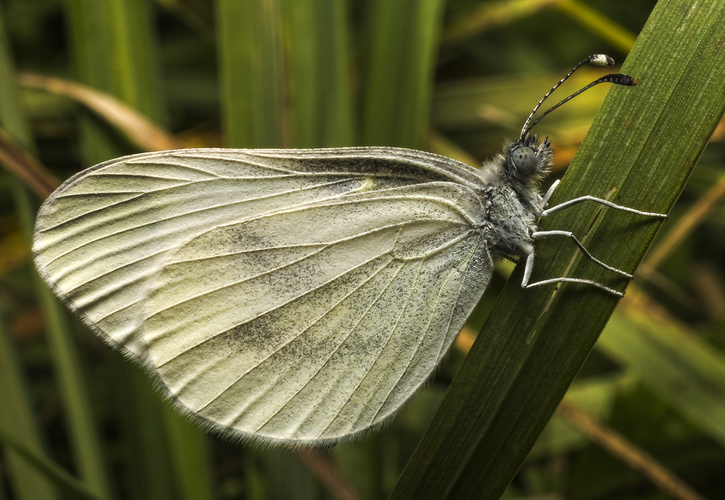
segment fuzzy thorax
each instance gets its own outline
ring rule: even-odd
[[[540,182],[550,170],[553,153],[548,138],[538,145],[536,136],[532,134],[518,141],[506,144],[503,153],[484,165],[480,173],[486,186],[483,199],[487,200],[485,209],[486,231],[490,237],[492,252],[500,256],[527,255],[533,252],[533,241],[530,235],[537,230],[537,220],[543,208],[539,188]]]

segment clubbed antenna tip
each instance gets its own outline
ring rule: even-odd
[[[530,114],[525,122],[521,132],[520,140],[524,140],[529,131],[544,117],[560,106],[592,87],[601,83],[609,83],[627,86],[634,86],[638,84],[637,80],[627,75],[619,73],[606,75],[598,79],[567,97],[543,113],[532,123],[531,120],[542,104],[551,94],[575,72],[584,65],[591,64],[602,66],[610,66],[615,63],[614,59],[604,54],[594,54],[584,59],[572,69],[569,73],[550,89],[538,103]]]

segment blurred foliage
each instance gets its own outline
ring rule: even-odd
[[[0,0],[0,124],[9,136],[36,156],[57,178],[64,179],[95,163],[150,147],[130,133],[150,121],[188,147],[302,147],[392,145],[426,149],[477,163],[498,153],[505,138],[515,138],[530,109],[555,81],[586,54],[604,52],[623,62],[627,45],[641,30],[656,2],[521,0],[506,1],[442,0],[269,0],[254,2],[227,0]],[[465,335],[433,379],[384,431],[311,457],[286,450],[261,449],[204,434],[170,410],[153,390],[145,374],[100,341],[55,303],[35,276],[29,248],[30,218],[42,199],[32,198],[12,174],[0,171],[0,443],[0,498],[30,499],[45,498],[333,498],[384,498],[391,492],[459,368],[467,348]],[[666,241],[669,253],[633,287],[581,370],[564,400],[598,422],[595,430],[559,413],[551,420],[508,489],[504,498],[543,497],[591,500],[610,498],[669,498],[632,461],[632,450],[644,451],[645,465],[679,478],[706,498],[724,498],[725,438],[725,211],[718,189],[725,178],[725,132],[721,124],[654,246]],[[550,135],[556,152],[554,178],[559,176],[581,143],[607,89],[596,87],[537,125],[539,135]],[[478,332],[512,268],[501,264],[468,327]],[[574,90],[606,71],[584,70],[560,91]],[[628,451],[612,448],[596,429],[614,432],[629,445]],[[30,85],[31,73],[68,81],[72,86]],[[687,237],[672,244],[666,239],[681,220],[689,220]],[[77,83],[116,98],[101,105]]]

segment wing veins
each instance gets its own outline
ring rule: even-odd
[[[169,248],[142,257],[94,277],[79,284],[68,290],[66,296],[80,288],[88,285],[99,279],[106,277],[116,272],[121,269],[138,264],[146,260],[160,255],[173,249]],[[207,257],[196,259],[189,259],[175,262],[180,263],[198,262],[212,258],[246,254],[263,251],[285,249],[314,247],[323,245],[308,244],[310,245],[292,245],[269,247],[261,249],[252,249],[231,253],[220,254],[213,257]],[[371,230],[325,244],[320,250],[321,251],[330,246],[367,236],[375,233],[375,232],[402,226],[420,221],[408,221],[395,224],[393,224]],[[266,272],[272,272],[277,271],[287,266],[301,261],[315,254],[311,254],[298,260],[276,268],[272,269]],[[237,285],[244,281],[239,281],[206,292],[204,293],[211,293],[228,287]],[[203,296],[204,294],[198,295],[176,303],[169,306],[169,308],[183,303],[190,300]],[[112,311],[102,317],[98,321],[106,318],[128,307],[125,306],[120,309]],[[267,274],[263,273],[247,278],[248,279],[253,279]],[[446,222],[446,219],[429,219],[428,221],[433,221]],[[142,276],[140,279],[153,275],[156,271]],[[457,241],[471,233],[469,232],[462,236],[455,239]],[[65,273],[58,278],[61,279],[69,273]],[[94,301],[84,304],[85,308]],[[168,308],[159,311],[155,314],[162,312]],[[131,283],[138,281],[134,279]]]
[[[55,199],[68,199],[82,197],[105,195],[114,195],[135,194],[140,196],[148,192],[143,190],[121,190],[117,191],[104,191],[100,193],[79,192],[73,193],[58,193],[55,197]],[[123,200],[124,202],[129,200]]]
[[[209,341],[226,332],[230,329],[255,320],[268,313],[279,309],[298,299],[318,290],[332,282],[361,267],[382,256],[391,253],[389,251],[376,256],[349,269],[338,275],[333,277],[321,284],[308,290],[296,297],[284,302],[253,317],[247,319],[221,332],[216,333],[189,347],[185,352],[201,345],[208,341]],[[171,360],[170,360],[156,366],[163,366]]]
[[[411,286],[408,293],[404,307],[401,307],[400,313],[396,319],[395,323],[392,327],[388,336],[378,355],[370,366],[372,367],[380,358],[380,354],[384,351],[400,325],[401,319],[411,302],[414,286]],[[370,374],[370,370],[367,370],[365,374],[360,380],[355,388],[350,393],[343,404],[340,405],[335,415],[324,429],[317,436],[318,439],[327,431],[340,414],[342,410],[351,400],[357,391]],[[419,282],[422,272],[423,264],[429,258],[422,259],[419,265],[418,273],[415,278],[415,285]]]
[[[448,222],[452,224],[457,224],[446,219],[428,218],[430,219],[420,219],[405,221],[378,227],[350,236],[324,243],[314,244],[301,244],[272,246],[263,248],[249,249],[245,249],[235,252],[229,252],[215,255],[212,257],[202,257],[193,259],[179,260],[174,263],[198,262],[219,257],[228,257],[272,250],[324,246],[328,247],[342,243],[348,242],[359,238],[371,235],[377,232],[398,227],[402,227],[409,224],[413,224],[421,222]],[[452,240],[454,244],[460,241],[469,235],[471,230],[463,235],[459,236]],[[447,248],[451,245],[447,244],[440,248],[443,249]],[[395,257],[399,260],[418,260],[416,259],[404,259]],[[272,271],[279,269],[275,267]]]
[[[398,275],[403,266],[401,266],[391,278],[375,299],[367,308],[364,314],[362,314],[353,327],[349,329],[345,337],[331,353],[315,372],[300,388],[293,396],[287,399],[280,408],[279,408],[263,423],[257,427],[256,432],[269,422],[273,418],[277,415],[303,390],[308,387],[309,383],[317,376],[324,367],[326,367],[334,355],[338,352],[340,348],[356,329],[360,323],[367,315],[371,308],[376,305],[385,292]],[[241,415],[241,414],[235,418],[235,423]]]
[[[356,288],[352,290],[334,304],[317,318],[313,322],[283,344],[276,348],[263,358],[254,366],[250,368],[225,387],[210,401],[200,408],[200,411],[207,407],[215,401],[234,385],[238,382],[245,376],[257,369],[270,360],[273,356],[305,334],[308,330],[324,318],[341,303],[357,291],[381,272],[388,267],[393,260],[391,259],[377,270]],[[258,397],[249,403],[251,404],[258,400]],[[239,418],[239,415],[236,415],[235,420]],[[207,368],[210,368],[214,365],[211,365]]]
[[[213,158],[213,160],[221,160],[255,167],[285,174],[306,176],[335,175],[366,176],[370,173],[365,173],[350,171],[336,171],[328,170],[308,172],[270,165],[265,163],[251,160],[261,158],[283,160],[297,160],[288,155],[265,154],[256,149],[252,154],[250,149],[244,152],[250,159],[239,159],[221,156]],[[210,157],[202,154],[186,154],[182,157],[210,160]],[[178,158],[181,155],[171,155]],[[320,159],[323,157],[313,159]]]
[[[152,222],[171,220],[174,218],[217,208],[230,207],[236,204],[275,198],[274,197],[301,192],[317,188],[322,188],[331,186],[350,180],[348,179],[341,179],[335,181],[307,186],[302,188],[289,190],[265,196],[251,198],[223,204],[206,207],[200,210],[196,210],[158,220]],[[120,201],[66,220],[49,228],[43,228],[42,233],[47,231],[89,215],[111,209],[117,206],[128,202],[147,194],[154,194],[169,190],[196,184],[213,182],[219,179],[192,180],[185,184],[143,191],[129,191],[128,194],[135,193],[139,193],[139,195],[129,199]],[[90,193],[76,193],[66,194],[60,193],[55,199],[70,197],[91,196],[96,196],[96,194]],[[236,180],[239,178],[224,178],[224,180]],[[110,194],[123,194],[126,192],[113,192]],[[143,225],[135,226],[135,228],[145,227]],[[108,194],[106,191],[98,194]],[[265,178],[254,178],[264,180]]]
[[[139,299],[125,305],[122,307],[113,311],[112,312],[105,315],[97,320],[94,320],[94,323],[98,324],[114,314],[115,314],[129,308],[142,302],[143,299]]]
[[[156,175],[144,173],[130,173],[106,171],[98,171],[90,174],[87,178],[115,178],[123,177],[133,179],[148,179],[153,180],[176,181],[181,185],[184,185],[188,183],[200,181],[200,179],[187,179],[161,175]],[[203,179],[206,180],[214,180],[212,179]]]
[[[171,221],[178,218],[201,213],[222,208],[228,208],[246,203],[275,198],[276,197],[299,192],[320,187],[327,187],[338,183],[345,182],[345,179],[342,180],[315,186],[287,191],[281,193],[222,204],[191,211],[169,217],[154,220],[132,227],[110,233],[88,241],[83,244],[55,257],[45,264],[52,264],[54,261],[88,245],[102,241],[107,238],[121,235],[127,232],[132,231],[156,224]],[[97,210],[93,212],[88,212],[57,224],[51,228],[44,228],[43,232],[53,229],[70,222],[87,216],[95,212],[101,212],[108,209],[111,209],[118,204],[125,203],[127,200]],[[280,211],[275,211],[271,212],[267,212],[248,218],[217,226],[217,228],[250,220],[260,219],[264,217],[286,212]],[[295,208],[312,206],[315,202],[295,206]],[[137,245],[123,247],[122,251]],[[156,190],[144,193],[158,192],[162,190]],[[198,182],[209,182],[207,181],[195,181]]]
[[[210,159],[210,156],[202,154],[185,154],[183,155],[170,155],[173,157],[177,157],[201,159],[209,161],[221,160],[239,164],[251,166],[276,172],[290,173],[295,174],[300,172],[293,170],[269,165],[261,162],[257,162],[220,156]],[[262,157],[262,155],[256,154],[244,153],[253,159],[256,155]]]
[[[162,160],[158,161],[151,161],[146,158],[142,159],[134,160],[130,160],[126,162],[115,164],[118,165],[126,165],[153,166],[174,167],[187,170],[209,176],[217,179],[225,177],[208,170],[179,162],[178,164],[171,161]],[[170,158],[178,158],[178,155],[169,155]],[[164,158],[160,156],[157,158]]]
[[[145,191],[121,191],[117,192],[110,192],[98,193],[101,194],[132,194],[136,195],[127,199],[119,201],[101,208],[75,216],[48,227],[42,228],[37,232],[41,233],[45,233],[55,229],[61,226],[87,216],[116,206],[120,204],[129,202],[141,197],[148,193]],[[56,199],[65,198],[86,197],[93,196],[88,193],[73,193],[71,194],[60,194],[55,197]]]
[[[329,170],[310,172],[306,172],[267,164],[260,161],[252,161],[260,158],[293,161],[300,158],[294,158],[288,154],[275,154],[273,150],[269,150],[269,153],[262,152],[262,150],[255,150],[252,154],[251,149],[243,152],[250,159],[239,159],[220,156],[213,159],[221,160],[248,165],[277,172],[305,175],[342,175],[365,176],[370,174],[368,173],[349,171],[335,171]],[[301,157],[304,159],[320,160],[325,159],[335,159],[334,155],[319,155],[321,156]],[[186,154],[184,157],[191,158],[197,158],[209,160],[209,156],[203,155]],[[341,156],[339,158],[350,159],[350,156]],[[376,156],[375,159],[382,159]]]
[[[412,223],[421,222],[421,220],[415,220],[411,221],[406,221],[369,230],[355,235],[330,242],[318,244],[281,246],[250,250],[245,250],[240,252],[223,254],[217,256],[179,261],[176,263],[196,262],[218,257],[240,255],[257,251],[264,251],[276,249],[301,248],[319,246],[321,247],[318,251],[282,265],[265,271],[256,275],[247,277],[241,280],[230,283],[224,285],[184,299],[156,312],[148,317],[150,318],[169,309],[212,293],[232,287],[236,286],[247,281],[271,274],[287,267],[305,260],[332,246],[368,236],[377,232],[398,227],[402,228],[404,226]],[[451,222],[445,219],[425,219],[424,222]],[[343,274],[333,277],[332,280],[336,279],[359,267],[359,265],[344,272]],[[373,258],[377,258],[388,253],[394,253],[395,242],[390,250]],[[405,259],[395,258],[398,260],[418,260],[416,259]],[[330,282],[326,282],[319,286],[325,285]],[[371,261],[365,261],[362,265]]]
[[[277,267],[265,270],[260,273],[211,289],[190,297],[181,300],[159,310],[148,316],[149,319],[168,310],[178,306],[198,299],[222,290],[237,286],[248,281],[272,274],[295,264],[302,262],[307,259],[318,254],[331,246],[326,244],[324,245],[304,245],[307,246],[317,246],[321,247],[317,251],[294,260]],[[299,248],[296,246],[292,246],[288,248]]]
[[[423,342],[425,335],[423,335],[420,340],[412,356],[410,356],[406,364],[405,370],[401,372],[396,382],[391,388],[382,404],[378,408],[371,422],[375,422],[386,403],[388,402],[393,391],[408,370],[415,356]],[[475,245],[468,255],[466,269],[468,268],[468,264],[473,256],[480,243],[480,238],[479,243]],[[444,281],[444,283],[449,281],[458,268],[453,268],[447,273],[448,275]],[[437,358],[439,360],[441,348],[445,341],[445,337],[442,336]],[[446,332],[450,329],[450,325],[452,317],[452,311],[451,309],[448,320],[448,325]],[[436,300],[437,304],[440,304],[441,296],[439,292]],[[428,321],[427,327],[429,328],[433,318],[431,317]],[[461,286],[457,293],[457,297],[460,296]],[[442,290],[446,287],[442,286],[439,290]]]

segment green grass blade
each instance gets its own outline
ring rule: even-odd
[[[30,394],[26,392],[20,367],[17,362],[15,351],[5,326],[4,317],[0,317],[0,392],[3,396],[3,404],[0,408],[0,424],[5,428],[12,429],[16,440],[34,453],[41,453],[41,438],[36,427],[30,404]],[[14,66],[10,57],[11,53],[6,34],[3,13],[0,9],[0,124],[9,132],[25,140],[29,139],[27,124],[17,104],[17,92],[14,76]],[[15,494],[22,500],[37,498],[54,498],[54,492],[45,478],[30,467],[21,456],[4,448],[3,453],[7,462],[8,471]]]
[[[215,24],[213,10],[214,4],[203,0],[156,0],[157,3],[162,5],[173,13],[207,41],[213,42],[215,35]]]
[[[346,2],[327,0],[303,2],[288,0],[270,0],[257,3],[222,1],[218,5],[221,78],[226,145],[244,147],[314,147],[351,145],[354,141],[350,75],[349,39]]]
[[[597,348],[618,362],[624,364],[640,377],[645,384],[697,426],[725,447],[725,399],[723,395],[725,388],[725,356],[687,330],[663,311],[658,311],[643,298],[634,294],[624,299],[621,307],[615,312],[597,344]]]
[[[105,466],[105,461],[96,427],[96,423],[83,375],[75,341],[71,335],[66,313],[59,302],[37,276],[38,294],[48,330],[48,339],[60,385],[60,389],[67,416],[66,420],[73,444],[73,450],[80,476],[86,481],[89,489],[100,498],[111,498],[111,490]],[[25,192],[24,187],[17,191]]]
[[[152,26],[152,3],[147,0],[108,0],[106,14],[111,16],[105,25],[111,30],[112,50],[115,72],[113,77],[116,88],[114,94],[158,123],[165,123],[166,119],[160,89],[159,66]]]
[[[66,0],[66,11],[71,36],[72,54],[77,79],[93,88],[107,92],[119,98],[157,122],[164,124],[165,118],[160,93],[159,67],[151,29],[150,5],[147,0],[115,0],[100,2],[93,0]],[[91,165],[118,155],[119,142],[109,129],[100,125],[96,118],[90,116],[81,121],[83,149],[87,163]]]
[[[561,2],[549,0],[501,0],[482,3],[469,11],[453,20],[444,30],[441,43],[444,48],[458,45],[481,34],[485,31],[513,23],[523,18],[530,17]]]
[[[0,406],[0,429],[12,429],[12,434],[17,443],[22,445],[30,452],[38,456],[43,455],[41,440],[33,413],[29,396],[17,358],[12,343],[5,325],[4,317],[0,317],[0,392],[3,402]],[[5,448],[3,454],[7,463],[8,474],[15,494],[19,500],[33,500],[38,498],[51,499],[55,498],[55,493],[50,482],[30,464],[26,462],[24,457],[11,449]]]
[[[157,122],[166,121],[160,89],[159,67],[152,28],[153,22],[151,4],[146,0],[95,2],[80,0],[69,0],[67,6],[73,34],[76,65],[81,79],[96,89],[108,92]],[[116,363],[116,375],[127,383],[124,388],[126,399],[115,402],[124,409],[118,413],[128,434],[124,443],[129,473],[137,494],[152,498],[168,498],[172,496],[188,496],[195,494],[183,489],[190,485],[193,491],[204,491],[210,496],[211,487],[205,465],[194,462],[194,457],[177,456],[172,458],[170,452],[184,446],[172,441],[180,436],[176,433],[164,431],[169,420],[182,418],[175,413],[164,417],[165,406],[138,367],[131,367]],[[107,159],[125,152],[117,141],[97,120],[87,124],[89,135],[101,139],[101,147],[95,147],[86,142],[84,152],[89,163]],[[193,486],[175,477],[172,461],[183,471],[197,480]],[[199,430],[196,439],[202,439]]]
[[[5,22],[3,12],[0,10],[0,125],[12,136],[14,140],[21,142],[26,148],[29,144],[30,140],[30,131],[26,120],[18,104],[18,91],[15,76],[15,69],[14,64],[11,58],[12,51],[8,41],[5,29]]]
[[[636,38],[633,34],[594,9],[576,0],[566,0],[557,3],[556,7],[586,28],[608,42],[616,49],[626,53],[632,48]]]
[[[166,409],[158,392],[154,390],[149,378],[134,364],[113,352],[114,372],[119,379],[116,395],[118,399],[117,404],[121,411],[124,438],[122,442],[125,453],[125,463],[129,470],[131,497],[158,500],[178,497],[182,483],[174,474],[170,452],[174,447],[167,438],[167,426],[162,414]],[[205,476],[205,472],[198,476],[201,481]],[[179,419],[178,414],[172,417]]]
[[[443,2],[439,0],[420,2],[416,0],[376,0],[368,4],[369,12],[367,37],[370,47],[367,59],[362,106],[362,144],[367,145],[392,145],[420,149],[428,125],[433,65],[440,30]]]
[[[45,320],[48,327],[48,337],[60,383],[59,388],[64,400],[78,469],[82,478],[87,482],[88,489],[101,498],[110,498],[110,489],[93,417],[90,411],[90,404],[78,361],[76,347],[66,321],[66,317],[62,307],[33,269],[33,278]],[[11,92],[0,113],[0,121],[7,129],[8,134],[24,146],[32,148],[32,141],[28,133],[28,127],[23,125],[24,118],[18,106],[18,96],[13,91],[13,83],[5,82],[3,86],[5,90]],[[17,181],[13,181],[13,200],[20,218],[27,243],[30,247],[35,209],[27,190]],[[0,72],[0,79],[12,79],[15,74],[10,62],[7,45],[3,43],[1,59],[5,70]]]
[[[290,125],[290,145],[303,148],[316,147],[349,146],[354,144],[349,52],[349,39],[346,1],[318,0],[303,2],[292,0],[283,0],[283,11],[285,41],[284,45],[288,71],[286,80]]]
[[[585,411],[587,415],[605,423],[611,414],[618,393],[624,386],[634,384],[636,377],[625,372],[612,375],[587,377],[577,380],[572,384],[562,402]],[[539,437],[526,460],[544,459],[547,457],[556,456],[582,449],[590,442],[586,436],[565,418],[557,412],[552,417]]]
[[[217,3],[218,39],[220,58],[220,74],[223,106],[222,110],[225,134],[226,147],[282,147],[288,144],[287,120],[283,115],[283,62],[280,32],[282,28],[279,0],[264,0],[257,2],[240,2],[236,0],[221,0]]]
[[[196,426],[179,417],[175,410],[166,405],[162,410],[166,433],[169,437],[171,461],[181,494],[181,498],[188,500],[210,500],[214,498],[212,490],[211,463],[207,447],[208,442]]]
[[[111,72],[101,70],[100,66],[111,59],[111,51],[107,38],[106,22],[103,13],[108,10],[105,2],[99,2],[91,0],[66,0],[65,7],[74,72],[77,79],[91,87],[108,91],[113,87]],[[98,127],[91,117],[81,116],[79,123],[82,147],[85,159],[89,165],[103,161],[114,156],[115,147],[107,131]]]
[[[520,286],[523,265],[517,268],[448,393],[446,399],[392,494],[392,498],[498,498],[511,480],[587,356],[618,300],[592,287],[565,285],[552,296],[552,287],[523,291]],[[696,8],[690,0],[659,1],[622,70],[641,80],[637,88],[612,88],[586,140],[551,204],[586,194],[609,198],[618,203],[648,211],[666,212],[675,201],[724,111],[725,54],[718,47],[725,34],[725,2],[712,2],[708,8]],[[599,259],[621,269],[634,270],[660,223],[586,204],[579,208],[560,212],[542,222],[542,229],[565,228],[573,231]],[[570,243],[549,240],[538,246],[534,280],[560,276],[584,277],[622,288],[627,283],[584,261]]]
[[[20,442],[14,428],[12,431],[4,427],[0,426],[0,441],[25,461],[25,463],[30,465],[43,476],[55,484],[58,490],[64,493],[66,498],[88,500],[98,500],[103,498],[92,491],[82,482],[68,473],[44,455],[37,452],[37,450],[29,448],[26,444]],[[54,498],[53,492],[46,496],[40,495],[28,498],[39,499]]]
[[[431,118],[434,126],[443,133],[455,136],[456,131],[465,130],[465,135],[457,140],[468,152],[484,158],[490,156],[492,152],[499,152],[505,137],[516,137],[520,132],[523,121],[537,101],[541,98],[562,75],[551,72],[464,79],[443,84],[435,89]],[[556,152],[554,169],[568,165],[583,139],[608,91],[606,86],[600,85],[577,97],[574,105],[562,107],[550,115],[537,126],[537,135],[549,137]],[[561,90],[563,94],[577,90],[599,77],[609,73],[606,68],[581,68],[566,82]]]
[[[102,448],[96,429],[96,425],[75,342],[68,324],[67,315],[62,306],[33,269],[32,275],[47,329],[48,341],[59,383],[59,388],[64,404],[74,455],[80,476],[86,481],[88,489],[100,498],[111,498],[109,479],[106,472]],[[26,239],[30,245],[33,223],[34,211],[28,190],[16,180],[13,187],[13,198],[22,221]]]
[[[354,144],[354,118],[351,94],[347,2],[332,0],[316,0],[305,2],[290,0],[266,0],[258,2],[241,2],[222,0],[217,5],[223,117],[227,147],[302,147],[347,146]],[[246,477],[248,495],[253,498],[315,498],[321,489],[320,484],[289,450],[252,450],[244,454],[252,466]]]

